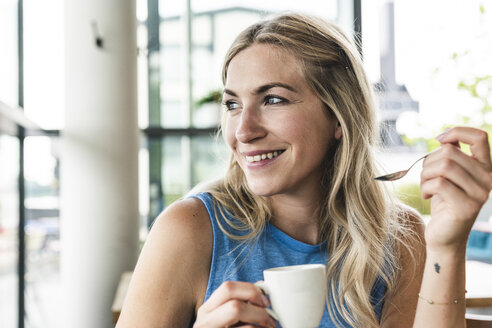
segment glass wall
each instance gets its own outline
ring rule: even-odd
[[[25,281],[26,315],[26,326],[34,328],[59,327],[60,289],[60,275],[59,268],[60,246],[59,223],[59,182],[58,139],[43,136],[27,137],[24,144],[25,161],[25,210],[26,222],[25,226],[26,250],[26,272]]]
[[[182,127],[195,126],[200,127],[217,126],[220,115],[220,108],[210,106],[202,106],[208,96],[222,88],[221,75],[222,61],[229,46],[240,31],[260,19],[272,14],[283,11],[294,10],[316,14],[331,20],[337,20],[337,1],[304,1],[300,3],[287,3],[283,1],[190,1],[190,7],[186,8],[186,1],[179,2],[168,0],[160,0],[158,4],[160,17],[159,22],[160,56],[160,120],[151,120],[150,124],[166,127]]]
[[[19,143],[16,137],[2,135],[0,130],[0,327],[5,328],[13,328],[17,327],[18,302],[18,265],[19,245],[18,240],[19,218],[19,191],[18,187],[19,165]]]
[[[50,129],[60,129],[62,120],[63,89],[60,91],[63,62],[60,58],[63,53],[62,0],[34,1],[2,0],[0,4],[0,41],[2,45],[0,55],[0,104],[2,108],[0,115],[0,328],[26,327],[35,328],[58,327],[59,309],[58,291],[59,285],[58,182],[57,138],[36,136],[24,139],[13,118],[22,116]],[[23,185],[18,185],[21,171],[25,179]],[[22,147],[24,158],[21,164],[19,152]],[[24,313],[24,320],[19,320],[19,313]],[[21,219],[26,221],[20,226]]]
[[[19,176],[19,141],[17,137],[8,135],[13,133],[10,123],[0,116],[0,327],[11,328],[18,328],[19,298],[19,277],[18,273],[19,261],[19,188],[18,182]],[[0,4],[0,42],[1,46],[0,57],[0,101],[2,106],[17,107],[19,99],[19,80],[18,15],[18,0],[2,0]],[[9,131],[4,131],[4,127]]]
[[[191,140],[191,153],[193,158],[191,168],[191,184],[194,186],[204,181],[217,179],[223,176],[224,171],[228,164],[229,160],[229,152],[222,138],[223,137],[199,136],[194,136]]]
[[[18,0],[2,0],[0,3],[0,44],[2,45],[0,53],[0,101],[14,107],[18,105],[18,88],[19,76],[18,65],[19,61],[18,48]]]
[[[23,7],[24,53],[24,74],[23,78],[24,96],[23,108],[26,116],[43,128],[51,130],[59,130],[64,128],[64,104],[65,100],[64,81],[64,49],[63,0],[44,0],[42,1],[24,1]]]
[[[25,250],[26,254],[25,297],[25,326],[30,328],[59,327],[59,309],[61,305],[59,299],[60,280],[59,263],[59,200],[58,175],[59,171],[58,150],[58,137],[33,136],[26,138],[24,143],[25,175]],[[63,0],[23,1],[24,69],[23,84],[24,92],[23,107],[25,115],[44,129],[57,130],[63,129],[64,121],[64,69]]]
[[[191,136],[184,135],[180,136],[168,136],[161,139],[162,147],[162,155],[163,161],[162,170],[164,178],[162,182],[164,193],[164,203],[168,204],[183,196],[188,190],[190,185],[194,186],[200,183],[220,178],[224,172],[228,159],[228,151],[222,139],[209,136]]]
[[[280,11],[295,10],[317,14],[331,20],[338,20],[341,2],[336,0],[323,1],[311,0],[287,4],[283,1],[205,1],[137,0],[138,48],[139,125],[145,131],[140,155],[141,185],[142,231],[147,230],[147,224],[169,203],[184,195],[193,185],[221,177],[228,163],[228,151],[221,138],[216,138],[216,130],[222,112],[216,96],[221,91],[221,66],[226,50],[239,31],[261,18]],[[20,138],[3,134],[0,125],[0,328],[26,327],[32,328],[59,327],[59,238],[58,137],[30,136],[24,140],[24,166],[19,165]],[[15,109],[21,104],[27,117],[49,130],[62,130],[64,97],[63,82],[63,0],[23,1],[23,27],[18,26],[18,14],[19,0],[1,0],[0,5],[0,101]],[[25,321],[17,323],[19,286],[18,260],[21,247],[26,253],[25,291]],[[20,228],[19,195],[18,178],[21,166],[25,174],[25,224]],[[22,31],[24,52],[19,55],[18,32]],[[19,229],[25,229],[25,244],[20,245],[18,239]],[[19,77],[20,65],[24,73]]]
[[[330,20],[337,21],[340,12],[339,1],[333,0],[320,2],[312,0],[287,3],[283,1],[184,1],[158,0],[149,2],[146,29],[146,33],[140,33],[148,37],[148,125],[159,132],[149,139],[150,185],[150,202],[149,221],[151,222],[160,211],[171,202],[185,194],[196,184],[220,177],[226,168],[227,158],[227,149],[220,137],[216,143],[214,130],[218,127],[221,115],[220,97],[222,88],[221,73],[223,59],[229,46],[240,31],[262,18],[283,11],[295,10],[318,15]]]

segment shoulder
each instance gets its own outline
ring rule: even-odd
[[[169,232],[193,236],[197,235],[198,239],[209,229],[211,233],[210,220],[207,210],[204,204],[200,199],[191,197],[175,202],[169,206],[157,217],[152,226],[151,231],[151,235],[159,234],[163,233],[168,234]]]
[[[423,220],[421,215],[418,211],[411,207],[403,203],[399,202],[395,204],[395,207],[399,213],[415,222],[416,223],[420,222],[423,223]]]
[[[194,198],[188,198],[178,201],[172,204],[156,218],[143,250],[147,248],[149,252],[165,258],[166,261],[170,261],[179,268],[183,266],[179,264],[189,263],[192,267],[192,271],[196,274],[205,271],[207,277],[212,254],[213,242],[213,234],[210,219],[206,208],[204,204],[200,199]],[[164,254],[161,253],[165,250]]]
[[[204,255],[195,253],[203,253],[205,244],[209,244],[211,250],[212,244],[212,232],[208,213],[202,201],[196,198],[188,198],[177,201],[170,205],[155,219],[145,243],[143,250],[154,251],[159,251],[163,244],[172,244],[165,247],[169,250],[170,246],[175,252],[179,252],[182,257],[184,255],[193,257]],[[202,247],[196,247],[198,243]]]
[[[167,327],[188,326],[192,319],[197,306],[203,302],[207,286],[213,247],[212,230],[206,208],[200,200],[195,198],[189,198],[175,202],[157,217],[145,242],[133,275],[122,311],[121,327],[130,327],[137,323],[141,326],[160,326]]]

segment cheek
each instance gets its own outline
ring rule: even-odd
[[[222,128],[223,134],[224,139],[226,143],[232,150],[235,148],[236,140],[235,133],[236,129],[233,122],[230,121],[226,119],[223,122]]]
[[[311,138],[313,126],[312,123],[307,121],[301,117],[294,116],[281,119],[281,124],[277,124],[279,129],[279,133],[283,134],[287,134],[291,142],[298,141],[303,143]]]
[[[322,117],[317,120],[298,120],[289,126],[291,139],[294,140],[298,140],[298,145],[302,147],[301,151],[304,153],[307,152],[312,156],[314,155],[324,157],[334,139],[334,132],[333,123],[326,120]]]

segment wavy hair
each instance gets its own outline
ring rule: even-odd
[[[405,227],[401,208],[392,200],[392,196],[374,179],[376,172],[373,150],[378,144],[379,134],[372,89],[364,71],[359,53],[354,42],[336,25],[313,16],[287,13],[255,24],[243,31],[232,44],[225,58],[222,78],[225,85],[230,62],[238,53],[254,44],[267,44],[279,47],[297,58],[307,83],[329,111],[336,117],[342,129],[342,137],[327,155],[322,184],[324,201],[320,204],[319,239],[326,240],[328,258],[327,265],[328,303],[330,316],[340,327],[344,321],[352,326],[367,327],[380,327],[370,298],[371,290],[378,279],[382,279],[388,286],[388,293],[396,286],[398,261],[398,242],[404,233],[412,230]],[[213,196],[218,215],[224,216],[226,211],[234,216],[238,221],[225,221],[233,228],[247,232],[237,236],[222,230],[232,238],[244,240],[254,240],[261,232],[273,214],[268,199],[254,194],[249,188],[244,174],[232,155],[225,178],[207,189]]]

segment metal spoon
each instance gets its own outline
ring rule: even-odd
[[[428,153],[415,161],[408,169],[380,176],[376,177],[375,176],[375,180],[384,181],[392,181],[397,180],[405,176],[414,165],[421,160],[426,158],[431,153]]]

